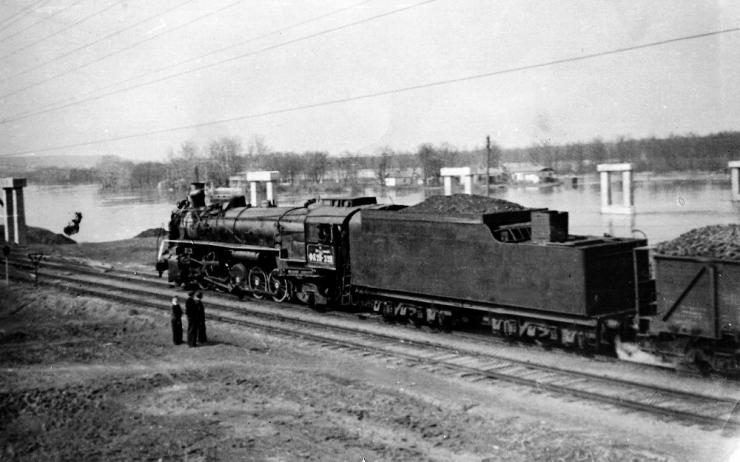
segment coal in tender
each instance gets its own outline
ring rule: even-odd
[[[411,213],[445,215],[476,215],[515,211],[527,210],[527,208],[519,204],[501,199],[487,197],[478,195],[458,194],[447,196],[442,195],[430,197],[418,204],[400,210],[401,213]]]
[[[681,235],[674,240],[659,243],[655,249],[658,254],[670,256],[701,257],[740,261],[740,225],[736,224],[714,225],[694,229]]]

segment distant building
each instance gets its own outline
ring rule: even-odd
[[[507,171],[501,167],[492,167],[488,169],[489,182],[491,185],[507,183],[508,179]],[[474,175],[475,183],[486,185],[486,180],[485,167],[478,167]]]
[[[419,169],[415,168],[395,168],[389,170],[385,179],[385,185],[389,187],[412,186],[423,184],[423,179]]]
[[[374,182],[377,178],[377,174],[375,170],[371,168],[362,168],[357,170],[357,178],[359,182],[365,183],[370,182]]]
[[[503,166],[504,170],[512,182],[517,183],[530,183],[534,184],[543,183],[555,182],[554,170],[551,168],[536,164],[527,162],[521,162],[517,163],[504,163]]]
[[[249,183],[246,176],[247,172],[243,171],[238,173],[237,175],[231,176],[229,178],[229,188],[236,188],[241,189],[245,194],[249,187]]]

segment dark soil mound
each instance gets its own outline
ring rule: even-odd
[[[157,227],[158,228],[151,228],[141,232],[141,233],[137,234],[134,238],[145,238],[158,237],[162,237],[166,236],[167,231],[165,229]]]
[[[705,257],[729,260],[740,260],[740,225],[736,224],[728,225],[713,225],[694,229],[670,241],[659,243],[656,247],[656,252],[663,255],[697,257]]]
[[[27,226],[27,239],[29,244],[49,244],[53,245],[66,244],[76,244],[76,241],[62,234],[54,233],[46,229],[37,227]]]
[[[57,234],[45,229],[31,226],[27,226],[27,242],[30,244],[44,244],[48,245],[71,244],[76,244],[76,241],[67,237],[62,234]],[[0,224],[0,242],[4,242],[4,227]]]
[[[476,195],[456,194],[449,196],[433,196],[418,204],[401,210],[400,213],[427,213],[441,215],[475,215],[502,212],[526,210],[527,208],[519,204],[500,199]]]

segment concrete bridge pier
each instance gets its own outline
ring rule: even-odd
[[[26,185],[26,179],[22,178],[17,178],[7,177],[5,178],[0,178],[0,186],[4,191],[3,199],[4,207],[4,237],[6,243],[26,244],[26,227],[24,201],[23,189]]]
[[[632,178],[632,173],[633,167],[631,163],[624,163],[620,164],[599,164],[596,170],[600,172],[601,188],[601,213],[626,214],[630,214],[635,213]],[[622,181],[622,204],[614,204],[611,186],[611,173],[621,173]]]
[[[277,171],[257,171],[253,172],[247,172],[246,176],[250,186],[250,205],[253,207],[258,207],[263,197],[272,206],[276,205],[276,202],[274,198],[274,182],[279,180],[281,174]],[[260,186],[264,184],[264,188]],[[262,192],[264,190],[264,197]]]
[[[740,159],[735,161],[730,161],[727,166],[730,168],[731,178],[731,201],[740,201]]]
[[[461,184],[463,185],[464,193],[470,195],[472,194],[472,185],[473,173],[471,167],[459,167],[455,168],[451,167],[445,167],[440,169],[440,173],[443,178],[444,184],[444,194],[447,196],[452,195],[452,177],[458,177]]]

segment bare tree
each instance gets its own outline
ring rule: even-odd
[[[386,147],[382,151],[376,165],[375,171],[377,180],[381,186],[386,186],[386,179],[389,175],[389,171],[391,167],[392,158],[393,152],[390,148]]]
[[[212,161],[215,161],[214,170],[209,173],[210,180],[217,184],[227,184],[230,176],[238,172],[244,165],[242,154],[242,146],[241,141],[237,138],[227,137],[223,137],[216,141],[212,141],[209,146],[209,156]]]
[[[329,164],[328,159],[328,153],[324,152],[306,152],[304,155],[306,166],[305,170],[309,180],[318,183],[322,182],[327,170]]]
[[[430,144],[426,143],[419,146],[417,153],[422,169],[424,184],[428,184],[431,182],[438,182],[440,175],[440,170],[443,165],[443,161],[439,152]]]

